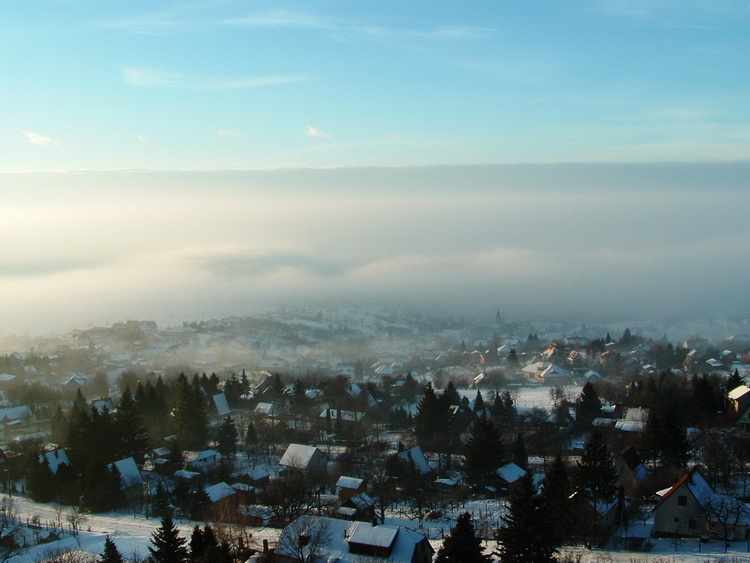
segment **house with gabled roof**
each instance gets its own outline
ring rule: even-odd
[[[317,447],[299,444],[290,444],[283,455],[279,462],[284,471],[301,471],[307,474],[321,476],[325,474],[328,461],[327,457]]]
[[[732,496],[715,492],[697,468],[693,468],[665,493],[654,507],[654,522],[653,535],[664,537],[680,537],[684,536],[697,537],[709,536],[728,541],[746,540],[748,536],[748,510],[745,504]]]
[[[743,414],[750,404],[750,388],[746,385],[740,385],[727,393],[727,399],[730,404],[733,411],[739,414]]]
[[[634,495],[646,481],[651,473],[644,465],[635,448],[630,447],[621,454],[615,461],[615,470],[618,476],[617,481],[617,486],[622,488],[626,495]]]
[[[356,563],[362,561],[388,561],[400,563],[428,563],[432,561],[434,551],[426,537],[419,533],[402,526],[376,525],[366,522],[355,522],[318,516],[302,516],[284,528],[275,551],[276,559],[282,563],[295,563],[305,561],[335,561],[339,563]]]

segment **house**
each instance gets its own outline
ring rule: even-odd
[[[268,471],[262,468],[253,468],[255,469],[248,468],[245,472],[240,475],[239,480],[241,482],[256,488],[265,488],[268,484],[270,479],[270,475]]]
[[[144,481],[141,473],[133,457],[123,459],[119,460],[109,465],[110,471],[113,466],[117,467],[121,481],[121,488],[124,490],[135,487],[142,488]]]
[[[750,388],[746,385],[740,385],[727,393],[727,398],[733,411],[736,413],[742,414],[750,405]]]
[[[212,395],[212,399],[217,415],[223,417],[228,415],[232,412],[229,406],[225,393],[220,393]]]
[[[611,533],[616,523],[619,503],[615,501],[609,502],[593,500],[586,495],[576,491],[568,498],[580,533],[588,545],[604,543]]]
[[[143,498],[144,490],[144,481],[141,473],[133,457],[123,459],[119,460],[109,465],[110,470],[115,466],[120,474],[120,487],[130,502],[138,501]]]
[[[375,502],[370,496],[363,492],[344,501],[336,511],[334,516],[346,520],[352,520],[368,522],[372,522],[375,517]]]
[[[615,461],[615,470],[618,476],[617,481],[617,487],[622,489],[626,495],[633,495],[637,494],[641,487],[650,475],[650,471],[644,466],[640,457],[634,448],[630,447],[621,454]]]
[[[336,488],[339,500],[344,501],[366,491],[366,481],[363,479],[345,476],[340,476],[336,483]]]
[[[58,469],[60,465],[65,464],[71,467],[72,465],[68,458],[67,454],[63,448],[57,448],[57,449],[39,454],[39,460],[42,464],[46,458],[46,460],[53,474],[57,474]]]
[[[353,563],[365,560],[372,561],[380,560],[398,563],[428,563],[432,561],[434,550],[425,536],[402,526],[376,525],[365,522],[351,522],[343,520],[317,516],[303,516],[292,522],[282,531],[275,553],[279,563],[289,563],[307,561],[336,561],[340,563]]]
[[[210,449],[198,452],[191,452],[189,451],[185,453],[185,459],[186,467],[192,470],[203,472],[207,472],[210,471],[216,467],[218,454],[215,450]]]
[[[399,451],[392,456],[399,466],[413,466],[417,473],[421,475],[428,475],[432,471],[420,446],[417,445],[410,448]]]
[[[654,507],[654,522],[653,535],[660,537],[678,537],[682,536],[699,537],[707,536],[728,541],[744,540],[748,538],[748,509],[743,503],[731,496],[718,493],[713,490],[695,466],[665,493]]]
[[[239,504],[239,496],[237,490],[225,482],[221,482],[205,488],[205,491],[210,501],[210,506],[208,509],[214,521],[226,522],[235,521]]]
[[[509,463],[499,468],[496,472],[501,490],[507,490],[522,477],[526,475],[527,472],[519,466],[514,463]]]
[[[322,476],[325,474],[328,461],[327,457],[316,447],[298,444],[290,444],[281,459],[279,463],[284,470],[294,470],[301,471],[314,476]]]

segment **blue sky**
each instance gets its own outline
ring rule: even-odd
[[[93,0],[7,1],[0,4],[0,54],[3,118],[0,128],[1,171],[160,169],[221,169],[289,167],[416,165],[528,162],[735,160],[750,158],[750,3],[743,1],[600,0],[596,1],[474,2],[268,2],[241,1],[105,2]]]
[[[489,315],[598,318],[750,316],[750,298],[740,282],[750,276],[747,220],[750,156],[750,2],[713,0],[450,1],[342,2],[7,0],[0,2],[0,241],[0,330],[59,330],[150,317],[164,324],[254,311],[265,307],[347,299]]]

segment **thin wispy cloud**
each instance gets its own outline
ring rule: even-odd
[[[493,35],[497,32],[492,28],[461,26],[445,26],[432,29],[424,30],[406,30],[384,27],[369,27],[359,28],[364,35],[386,38],[408,38],[432,40],[471,40],[485,38]]]
[[[255,88],[295,83],[310,80],[310,76],[306,74],[286,74],[265,76],[232,80],[220,80],[189,76],[179,73],[150,68],[125,67],[122,72],[124,81],[130,85],[139,87],[185,89],[190,90],[225,90]]]
[[[327,139],[331,138],[331,135],[317,128],[310,126],[306,126],[306,132],[307,136],[317,138],[322,138]]]
[[[278,10],[222,20],[218,23],[225,26],[234,27],[283,28],[308,28],[325,29],[335,27],[334,22],[320,16],[306,12]]]
[[[55,146],[60,144],[51,137],[28,131],[24,131],[23,133],[26,137],[27,141],[37,146]]]

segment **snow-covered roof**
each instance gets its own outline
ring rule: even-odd
[[[730,400],[736,400],[742,397],[750,391],[750,387],[745,385],[741,385],[730,391],[727,395]]]
[[[51,451],[42,453],[39,457],[40,463],[45,457],[53,474],[57,473],[60,464],[64,464],[71,466],[69,459],[64,449],[60,448]]]
[[[399,532],[399,528],[388,526],[374,526],[368,523],[358,523],[354,526],[348,541],[351,543],[384,548],[390,548],[393,544]]]
[[[205,491],[212,503],[218,502],[218,501],[230,496],[237,494],[237,490],[225,482],[221,482],[211,486],[206,487]]]
[[[7,419],[10,420],[16,420],[27,417],[31,417],[32,413],[29,407],[25,405],[19,406],[0,408],[0,421]]]
[[[261,414],[272,416],[277,414],[277,410],[272,403],[263,402],[259,402],[255,407],[254,412]]]
[[[133,457],[128,458],[116,461],[108,467],[116,466],[121,476],[121,483],[123,487],[128,487],[138,483],[142,483],[143,479],[140,471]]]
[[[497,470],[497,475],[509,484],[511,484],[515,482],[522,477],[528,473],[523,469],[514,463],[510,463]]]
[[[231,413],[231,410],[228,404],[226,396],[223,392],[218,394],[214,394],[212,398],[218,414],[220,416],[225,416]]]
[[[416,469],[422,474],[429,473],[431,469],[422,451],[420,446],[413,446],[415,447],[398,452],[396,455],[406,462],[413,462]]]
[[[341,476],[337,481],[336,486],[347,489],[357,489],[363,484],[363,479],[352,477],[345,476]]]
[[[290,444],[280,460],[280,465],[287,467],[292,467],[298,469],[306,469],[316,452],[320,452],[317,447],[298,444]]]
[[[268,471],[262,468],[255,468],[253,469],[248,469],[246,473],[253,481],[257,481],[269,477],[270,475]]]

